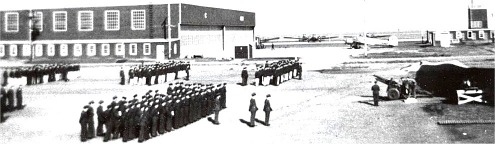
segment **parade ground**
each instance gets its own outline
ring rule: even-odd
[[[275,144],[338,143],[494,143],[495,127],[491,124],[451,125],[437,125],[438,120],[495,120],[494,107],[489,105],[469,103],[462,105],[443,104],[444,98],[419,95],[417,103],[407,104],[400,100],[388,100],[383,98],[378,107],[372,106],[372,94],[371,87],[374,81],[374,74],[389,78],[399,78],[410,73],[401,69],[422,60],[439,60],[431,57],[414,59],[406,62],[402,59],[390,60],[386,62],[376,62],[376,59],[350,59],[351,55],[355,55],[363,51],[343,48],[324,49],[312,48],[306,49],[301,58],[303,62],[303,80],[293,79],[283,83],[279,86],[240,86],[241,79],[240,74],[244,64],[251,68],[254,63],[264,64],[264,60],[256,61],[252,60],[244,61],[191,63],[191,81],[177,80],[186,83],[227,83],[227,108],[220,112],[218,125],[213,124],[205,118],[179,129],[169,132],[146,141],[143,143],[184,143],[188,144],[197,143],[243,144],[254,143],[258,144],[271,143]],[[149,90],[165,92],[168,84],[145,86],[118,85],[120,64],[97,65],[83,64],[80,71],[69,73],[70,82],[58,82],[24,87],[24,103],[28,105],[22,110],[7,113],[8,120],[0,124],[0,142],[9,144],[22,143],[49,143],[54,144],[81,143],[79,138],[80,130],[79,119],[82,108],[90,101],[105,100],[104,106],[109,104],[113,96],[132,98],[133,94],[143,95]],[[266,94],[271,94],[270,102],[273,109],[270,120],[271,127],[259,123],[254,127],[249,127],[241,121],[249,121],[250,112],[248,111],[249,101],[253,92],[257,94],[255,98],[259,110],[256,115],[257,119],[264,121],[263,106]],[[487,65],[493,64],[493,54],[482,57],[474,56],[466,56],[462,59],[471,61],[470,65],[488,59]],[[301,52],[297,50],[281,49],[271,50],[265,49],[256,52],[284,54],[289,57]],[[97,137],[84,143],[103,143],[103,137]],[[379,83],[381,96],[385,96],[386,85]],[[249,82],[254,82],[254,70],[249,69]],[[120,138],[106,143],[123,143]],[[126,143],[138,143],[136,138]],[[445,57],[445,60],[458,59]],[[184,72],[179,73],[184,77]],[[99,104],[94,104],[95,109]]]

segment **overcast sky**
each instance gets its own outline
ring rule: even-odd
[[[0,10],[17,9],[46,8],[73,7],[98,6],[119,5],[175,3],[179,2],[197,5],[238,10],[256,12],[256,27],[255,31],[256,35],[300,34],[303,33],[310,34],[350,32],[375,31],[436,30],[463,29],[467,29],[467,8],[472,0],[365,0],[324,0],[212,0],[15,0],[11,1],[4,0],[0,5]],[[492,18],[495,6],[495,0],[474,0],[475,4],[484,6],[491,9],[490,15]]]

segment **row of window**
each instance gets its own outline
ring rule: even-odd
[[[86,44],[86,56],[96,56],[96,44]],[[73,56],[82,56],[83,52],[83,44],[73,44]],[[115,55],[121,56],[125,54],[125,44],[115,44]],[[100,53],[101,56],[106,56],[110,55],[110,44],[101,44],[100,47],[101,48]],[[68,56],[68,48],[69,48],[68,44],[59,44],[59,52],[60,56]],[[151,43],[144,43],[142,49],[143,55],[151,55]],[[18,45],[11,45],[7,48],[9,48],[9,56],[18,56]],[[39,44],[35,45],[34,52],[35,56],[43,56],[43,45]],[[31,56],[31,50],[30,45],[22,45],[22,56]],[[55,56],[55,45],[50,43],[47,47],[47,56]],[[129,55],[137,55],[137,48],[138,48],[136,43],[129,44],[130,48],[129,49]],[[5,51],[6,45],[0,45],[0,58],[6,55]]]
[[[104,13],[104,29],[108,31],[115,31],[120,30],[120,10],[105,10]],[[93,11],[78,11],[78,31],[93,31],[94,25],[94,15]],[[146,15],[145,10],[131,10],[131,30],[146,30]],[[53,21],[53,31],[67,31],[68,24],[67,23],[68,17],[66,11],[52,11]],[[4,24],[6,32],[19,32],[19,12],[6,12],[5,15],[5,24]],[[43,12],[33,12],[33,19],[34,27],[43,32]]]
[[[474,39],[478,38],[483,39],[487,38],[485,36],[485,31],[478,31],[478,35],[472,31],[467,31],[466,33],[466,37],[469,39]],[[462,32],[458,31],[457,31],[455,35],[455,38],[458,39],[462,39],[464,38],[464,34]],[[493,31],[491,31],[491,35],[492,35],[490,38],[494,38],[493,37]]]

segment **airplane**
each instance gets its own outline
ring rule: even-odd
[[[369,33],[367,33],[366,36],[358,35],[360,36],[355,36],[351,38],[347,38],[344,43],[350,45],[350,47],[356,49],[360,49],[364,47],[365,41],[368,46],[377,46],[394,47],[398,46],[398,38],[394,35],[377,35]]]
[[[306,35],[301,36],[303,37],[296,37],[298,38],[292,37],[285,37],[283,38],[290,39],[298,39],[300,43],[301,42],[316,42],[327,41],[331,39],[338,38],[338,36],[334,36],[330,37],[326,36],[315,36],[315,35],[308,37],[306,37]]]

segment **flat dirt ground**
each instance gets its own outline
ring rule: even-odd
[[[224,144],[263,143],[285,144],[318,143],[494,143],[495,126],[491,124],[463,125],[436,125],[439,120],[457,119],[466,120],[472,119],[495,120],[494,107],[481,104],[450,105],[442,103],[443,98],[424,96],[418,97],[418,103],[406,104],[401,100],[382,100],[379,107],[372,106],[371,87],[374,81],[374,74],[382,76],[398,78],[411,73],[400,69],[414,63],[392,62],[370,62],[376,59],[364,59],[370,63],[362,62],[347,64],[341,64],[346,61],[356,61],[347,56],[360,52],[357,50],[349,50],[344,48],[324,49],[312,48],[298,51],[304,52],[303,80],[292,79],[278,86],[240,86],[236,84],[240,82],[241,64],[265,63],[261,61],[230,62],[219,64],[198,63],[192,62],[191,81],[183,81],[187,83],[199,82],[216,84],[227,82],[227,109],[220,111],[220,125],[214,125],[204,118],[192,124],[146,141],[145,143],[220,143]],[[143,95],[148,90],[159,90],[164,93],[168,84],[148,86],[118,86],[120,65],[106,66],[84,65],[79,72],[70,73],[71,81],[24,87],[24,100],[27,105],[23,110],[7,113],[8,118],[6,122],[0,124],[0,142],[8,144],[21,143],[79,143],[80,126],[78,122],[82,107],[91,100],[104,100],[106,106],[114,95],[130,97],[135,94]],[[247,126],[240,120],[249,120],[248,108],[250,96],[253,91],[257,93],[256,100],[258,107],[257,119],[264,120],[263,106],[266,94],[272,94],[271,103],[273,110],[269,128],[259,123],[253,128]],[[488,55],[482,58],[466,56],[462,60],[473,61],[481,61],[494,58]],[[103,143],[103,139],[99,137],[85,143]],[[249,70],[250,81],[254,80],[254,70]],[[327,57],[320,52],[329,52],[334,58]],[[107,143],[123,143],[121,138]],[[288,51],[283,49],[276,49],[273,53]],[[312,52],[321,57],[310,57]],[[386,85],[380,84],[381,89],[385,89]],[[490,61],[485,65],[492,65],[494,61]],[[136,139],[126,143],[137,143]],[[382,91],[380,95],[384,96],[386,92]],[[296,55],[298,50],[291,50]]]

